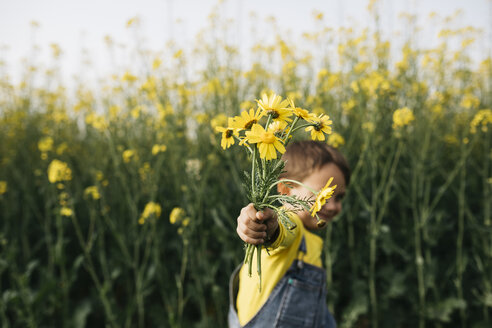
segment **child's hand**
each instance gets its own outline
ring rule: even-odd
[[[237,232],[239,236],[244,242],[255,245],[263,244],[273,236],[278,227],[278,222],[274,211],[268,208],[267,208],[260,212],[255,209],[252,202],[242,209],[238,218],[237,219]]]

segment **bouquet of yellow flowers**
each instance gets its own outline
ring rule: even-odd
[[[296,107],[292,99],[283,100],[280,95],[264,93],[257,102],[257,107],[244,111],[238,116],[228,119],[228,127],[217,127],[216,130],[222,134],[221,147],[226,149],[238,142],[238,145],[243,147],[249,152],[251,160],[251,172],[245,172],[246,178],[245,187],[249,199],[258,211],[268,207],[274,210],[282,224],[289,229],[295,228],[295,224],[291,221],[283,205],[288,203],[295,209],[303,209],[311,211],[312,216],[316,216],[318,220],[318,226],[323,226],[327,223],[318,217],[317,213],[323,205],[331,196],[336,186],[329,186],[332,178],[321,191],[314,191],[300,182],[288,179],[278,179],[284,168],[286,163],[280,158],[295,132],[302,129],[310,133],[312,140],[325,140],[325,134],[332,133],[331,122],[328,115],[316,115],[303,108]],[[294,196],[275,194],[275,186],[280,183],[285,183],[290,186],[297,184],[303,186],[316,195],[316,199],[299,199]],[[250,277],[255,248],[257,255],[257,268],[261,287],[261,250],[268,245],[256,245],[246,244],[244,262],[248,265]]]

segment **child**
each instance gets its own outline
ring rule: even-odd
[[[253,261],[253,275],[249,278],[246,266],[239,266],[231,276],[230,285],[230,306],[228,322],[230,327],[335,327],[335,322],[326,305],[326,275],[321,263],[322,239],[312,232],[319,229],[316,218],[307,211],[299,211],[291,215],[291,220],[298,226],[290,231],[280,223],[270,208],[258,213],[252,203],[242,209],[237,221],[237,232],[240,238],[247,243],[268,245],[268,252],[262,251],[262,286],[261,293],[258,287],[259,279],[256,273],[256,261]],[[319,217],[327,222],[333,219],[342,209],[342,199],[350,179],[350,170],[344,157],[340,152],[324,143],[312,141],[293,142],[287,149],[282,158],[286,161],[286,171],[280,178],[294,179],[303,183],[314,190],[321,190],[330,178],[334,178],[331,185],[337,185],[334,193],[318,213]],[[284,184],[278,184],[279,193],[293,195],[305,199],[314,196],[307,189],[298,185],[291,185],[291,189]]]

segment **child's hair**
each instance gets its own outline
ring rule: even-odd
[[[326,164],[333,163],[340,169],[344,176],[346,185],[348,186],[350,181],[350,169],[345,158],[337,149],[330,146],[323,142],[320,142],[307,140],[303,141],[292,142],[287,148],[282,158],[286,162],[285,171],[280,176],[280,178],[284,178],[293,179],[298,181],[302,181],[314,172]]]

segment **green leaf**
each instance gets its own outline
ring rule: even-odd
[[[436,304],[429,304],[427,311],[427,317],[431,319],[437,320],[443,322],[450,322],[451,318],[450,317],[452,313],[456,310],[461,309],[466,309],[466,304],[465,300],[451,297],[446,299],[443,301]]]
[[[76,328],[82,328],[86,327],[86,321],[88,316],[91,312],[91,303],[88,301],[84,301],[83,303],[79,305],[75,311],[73,319],[73,326]]]

